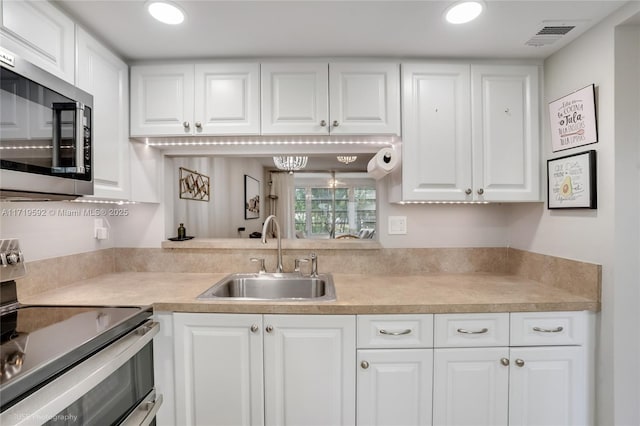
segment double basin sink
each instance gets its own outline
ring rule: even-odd
[[[319,302],[336,300],[335,288],[331,274],[319,274],[315,277],[295,273],[238,273],[229,275],[198,296],[197,300],[228,300],[247,301],[258,300],[281,301],[310,301]]]

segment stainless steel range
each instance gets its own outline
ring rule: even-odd
[[[0,309],[1,315],[0,326],[2,339],[0,349],[0,425],[34,424],[69,425],[151,424],[162,401],[161,395],[156,395],[154,387],[152,341],[160,326],[151,320],[152,311],[150,307],[50,306],[27,306],[19,304],[16,295],[16,280],[26,275],[24,259],[17,240],[0,240]]]

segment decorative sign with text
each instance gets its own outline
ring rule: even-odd
[[[598,142],[597,133],[597,125],[595,103],[595,87],[593,84],[570,94],[549,104],[549,110],[551,134],[552,138],[552,151],[555,152],[567,149]]]
[[[575,208],[597,209],[596,170],[596,150],[591,150],[586,152],[554,159],[550,159],[547,163],[548,181],[548,209]]]

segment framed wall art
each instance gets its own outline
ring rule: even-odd
[[[552,151],[555,152],[598,142],[596,113],[595,102],[595,85],[592,84],[550,103],[549,106],[549,113],[551,133]]]
[[[245,183],[245,219],[256,219],[260,217],[260,182],[252,177],[248,175],[244,175]]]
[[[596,168],[596,150],[591,150],[586,152],[548,160],[547,164],[548,190],[548,209],[569,209],[574,208],[597,209]]]
[[[208,202],[210,199],[210,177],[194,171],[181,167],[179,169],[179,198],[184,199],[202,201]]]

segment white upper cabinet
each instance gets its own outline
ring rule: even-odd
[[[377,134],[400,134],[399,65],[394,63],[363,63],[272,63],[262,64],[261,76],[262,88],[261,106],[262,114],[262,134],[274,134],[325,135],[329,134],[350,135]]]
[[[259,134],[260,130],[259,91],[260,65],[256,63],[221,64],[195,64],[195,111],[194,134],[212,135],[241,134]]]
[[[78,28],[77,37],[77,67],[78,87],[93,95],[94,196],[122,199],[129,199],[131,194],[129,154],[128,123],[128,66],[124,62],[87,33],[82,28]]]
[[[262,63],[261,68],[261,92],[262,134],[269,134],[326,135],[329,131],[328,76],[328,63]]]
[[[399,67],[398,63],[333,63],[329,64],[330,133],[335,134],[400,134],[400,98]]]
[[[50,3],[45,1],[2,1],[2,24],[0,41],[3,47],[68,82],[74,85],[75,81],[75,23],[58,9]]]
[[[464,200],[468,195],[464,193],[471,185],[470,108],[470,66],[463,64],[417,64],[403,64],[403,144],[402,195],[397,198],[405,200]]]
[[[178,136],[191,134],[193,124],[194,94],[194,65],[177,64],[179,65],[159,65],[135,66],[131,68],[131,127],[130,131],[132,136],[152,136],[169,135]]]
[[[488,201],[540,201],[539,133],[538,66],[512,66],[478,65],[471,68],[472,94],[473,185],[474,197]]]
[[[247,134],[259,134],[260,129],[259,114],[259,63],[214,63],[208,64],[147,65],[131,67],[131,136],[173,136]]]
[[[497,202],[540,201],[538,66],[473,65],[462,64],[411,63],[403,65],[403,155],[402,182],[392,181],[391,201],[492,201]]]

